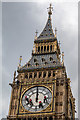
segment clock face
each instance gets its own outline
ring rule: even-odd
[[[52,95],[49,89],[45,87],[39,86],[35,86],[37,87],[33,87],[27,90],[24,94],[22,98],[22,104],[25,109],[29,111],[36,112],[37,111],[41,111],[46,108],[47,108],[47,106],[51,103]]]

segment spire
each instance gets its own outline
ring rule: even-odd
[[[46,9],[49,9],[48,13],[49,15],[49,19],[52,14],[52,12],[53,8],[51,2],[49,8]]]
[[[38,38],[37,36],[37,40],[45,40],[54,39],[55,36],[54,35],[52,27],[51,18],[53,8],[51,4],[50,5],[48,9],[47,7],[48,11],[48,15],[49,14],[47,22],[45,27],[39,36]]]

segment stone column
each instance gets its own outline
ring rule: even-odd
[[[40,46],[40,54],[41,52],[41,44]]]
[[[49,53],[50,51],[50,44],[49,46]]]
[[[53,77],[53,71],[51,71],[51,77]]]

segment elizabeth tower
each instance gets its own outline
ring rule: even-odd
[[[7,117],[8,120],[51,120],[60,119],[60,120],[64,119],[68,119],[73,120],[75,117],[75,98],[73,98],[73,97],[70,85],[70,78],[67,78],[66,67],[65,69],[64,60],[64,53],[60,51],[60,41],[59,43],[57,39],[56,32],[57,31],[55,28],[55,34],[52,28],[51,19],[52,12],[52,8],[51,3],[48,9],[48,19],[44,29],[43,30],[39,36],[37,36],[37,31],[35,37],[34,44],[32,52],[32,56],[30,60],[23,66],[21,66],[21,61],[22,57],[20,55],[20,63],[17,70],[18,74],[17,76],[15,71],[14,74],[13,83],[10,83],[11,87],[12,87],[11,98],[10,102],[9,113]]]

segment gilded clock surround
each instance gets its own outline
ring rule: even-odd
[[[36,111],[38,114],[39,112],[46,112],[48,108],[50,111],[52,111],[52,102],[53,102],[53,97],[55,97],[53,96],[53,92],[52,91],[53,90],[53,86],[51,85],[50,86],[45,86],[45,85],[37,85],[37,86],[42,86],[49,89],[52,94],[52,100],[51,100],[51,103],[48,105],[48,107],[45,109],[41,111]],[[22,98],[24,94],[29,89],[34,87],[37,87],[35,85],[28,88],[27,89],[24,87],[25,88],[24,91],[22,92],[22,95],[21,95],[20,105],[22,109],[21,110],[23,112],[23,111],[31,113],[30,111],[27,110],[23,107],[23,105],[22,105]],[[26,90],[25,89],[26,89]],[[35,113],[35,112],[34,112]]]
[[[41,34],[37,37],[37,31],[35,37],[34,44],[32,52],[32,56],[28,63],[22,66],[21,67],[21,62],[22,58],[20,55],[20,62],[17,70],[18,74],[16,77],[16,72],[14,72],[14,74],[13,83],[10,83],[12,90],[10,102],[9,113],[7,117],[8,120],[54,120],[56,119],[63,120],[68,118],[69,120],[75,118],[75,98],[73,97],[70,85],[70,78],[67,78],[66,68],[64,65],[64,53],[60,51],[60,42],[58,42],[56,33],[57,31],[55,28],[55,35],[53,31],[51,22],[52,8],[51,3],[50,6],[48,9],[48,18],[47,23]],[[45,87],[50,90],[50,91],[52,94],[52,98],[51,102],[47,107],[47,108],[41,111],[31,112],[25,109],[22,104],[22,98],[25,92],[29,89],[36,86],[41,86]],[[71,105],[70,103],[71,100]],[[72,115],[71,113],[72,111]]]

